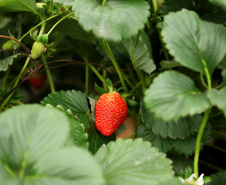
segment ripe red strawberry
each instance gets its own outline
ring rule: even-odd
[[[46,81],[46,74],[35,74],[35,75],[31,77],[28,81],[31,86],[36,89],[39,90],[43,87]]]
[[[96,104],[95,115],[95,124],[97,129],[105,136],[109,136],[115,132],[123,123],[126,119],[128,110],[126,102],[117,92],[109,92],[111,93],[106,93],[101,96],[98,100]]]

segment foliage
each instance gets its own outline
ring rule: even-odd
[[[0,176],[2,184],[38,185],[43,184],[94,184],[120,185],[135,184],[180,185],[179,176],[185,180],[194,172],[197,177],[204,172],[207,180],[211,176],[211,181],[203,184],[225,184],[225,172],[215,173],[224,169],[223,163],[225,150],[226,96],[226,5],[224,0],[97,0],[1,0],[0,5],[0,82]],[[125,122],[116,132],[107,137],[98,132],[95,123],[95,112],[96,102],[101,95],[111,91],[118,92],[128,105],[128,115],[136,124]],[[31,87],[26,81],[44,69],[49,80],[38,90]],[[107,126],[117,115],[104,111],[106,107],[101,107]],[[125,134],[124,139],[116,139],[126,132],[132,132],[129,136]],[[114,107],[108,101],[109,107]]]

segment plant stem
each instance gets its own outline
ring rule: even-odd
[[[0,164],[2,164],[5,168],[8,173],[13,177],[16,177],[16,175],[12,169],[6,164],[3,163],[1,159],[0,160]]]
[[[206,61],[203,59],[202,58],[202,62],[204,66],[204,68],[206,75],[208,87],[208,89],[211,89],[211,78],[209,72],[209,71],[206,65]]]
[[[44,64],[46,71],[46,72],[50,86],[50,89],[53,94],[55,92],[55,88],[51,74],[50,69],[49,71],[45,56],[42,55],[41,57],[43,62],[45,65]]]
[[[107,42],[102,39],[100,39],[100,42],[103,48],[110,58],[117,72],[122,85],[126,92],[126,86],[125,82],[123,78],[123,76],[121,72],[120,68],[111,50]]]
[[[4,90],[6,88],[6,84],[9,74],[10,68],[9,68],[3,78],[2,83],[2,89]]]
[[[161,31],[162,30],[158,29],[159,38],[161,43],[164,54],[166,60],[169,61],[169,56],[164,43],[162,39],[161,32]]]
[[[161,30],[157,28],[160,41],[160,43],[161,43],[164,54],[166,60],[169,61],[169,56],[167,51],[165,47],[165,45],[162,39],[161,32]],[[157,15],[158,8],[156,0],[152,0],[153,7],[155,15],[156,13]]]
[[[47,21],[52,19],[60,15],[53,15],[55,16],[49,17],[49,18],[44,20],[31,29],[20,38],[19,40],[21,43],[22,39],[23,39],[32,31],[36,29],[37,27],[41,25],[45,22],[47,22]]]
[[[49,37],[50,34],[57,25],[65,19],[70,16],[74,14],[74,12],[73,12],[69,14],[60,19],[59,21],[54,24],[52,28],[51,28],[47,34]]]
[[[222,132],[215,131],[217,130],[212,130],[211,133],[212,137],[214,137],[220,140],[225,141],[226,141],[226,135],[221,133]]]
[[[158,8],[156,0],[152,0],[153,7],[155,15],[157,12]]]
[[[26,60],[24,65],[22,69],[17,77],[16,81],[15,82],[13,88],[17,86],[22,76],[26,69],[28,64],[29,64],[30,59],[29,56]],[[13,95],[13,91],[5,100],[2,104],[0,108],[0,110],[1,112],[4,107],[8,102],[12,96]]]
[[[207,142],[206,146],[207,146],[214,149],[222,152],[226,154],[226,150],[223,149],[219,147],[212,144],[208,144]]]
[[[200,73],[200,79],[202,84],[205,88],[209,88],[208,87],[205,82],[204,80],[203,73]]]
[[[85,95],[88,96],[89,80],[89,64],[86,64],[85,67]]]
[[[223,114],[223,112],[218,112],[214,114],[209,117],[209,119],[210,119],[214,118]]]
[[[27,160],[29,152],[27,150],[24,154],[24,158],[22,162],[20,171],[19,176],[20,180],[21,179],[24,177],[24,173],[27,165]]]
[[[134,53],[135,47],[134,47],[131,53],[130,60],[131,58],[132,64],[136,72],[139,79],[142,83],[142,89],[144,93],[146,89],[145,82],[144,78],[140,70],[138,70],[135,64],[134,57]],[[137,44],[138,40],[138,38],[136,42]]]
[[[102,7],[104,6],[107,1],[108,0],[103,0]]]
[[[126,139],[130,139],[136,136],[135,135],[134,133],[133,135],[131,135],[125,138]]]
[[[226,171],[225,169],[223,169],[211,164],[201,160],[200,159],[200,163],[210,168],[211,169],[219,171]]]
[[[107,70],[105,68],[103,71],[103,77],[107,78]],[[107,90],[107,86],[106,83],[103,83],[103,88]]]
[[[91,69],[102,82],[105,83],[105,81],[101,75],[95,67],[91,64],[89,66]]]
[[[200,146],[202,135],[204,131],[209,115],[211,108],[207,109],[209,110],[206,110],[201,124],[198,134],[196,141],[196,148],[195,152],[194,165],[194,173],[196,174],[197,178],[199,177],[198,172],[198,163],[200,150]]]
[[[133,84],[137,84],[138,83],[136,77],[135,76],[129,67],[128,63],[127,65],[126,63],[126,67],[128,71],[131,81],[135,83]]]
[[[40,37],[43,33],[45,29],[46,25],[46,22],[43,23],[38,36]]]

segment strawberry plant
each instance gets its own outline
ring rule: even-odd
[[[225,185],[226,173],[225,149],[226,104],[226,5],[224,0],[63,0],[0,0],[0,7],[0,87],[0,182],[5,185],[38,185],[42,184],[57,185],[91,184],[95,185],[144,185],[148,184],[161,185],[165,184],[170,185],[192,184],[197,185]]]

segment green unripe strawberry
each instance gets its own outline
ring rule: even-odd
[[[42,42],[36,41],[35,41],[32,47],[31,53],[30,56],[31,57],[34,59],[38,59],[44,52],[45,48],[45,46]]]
[[[13,41],[11,40],[7,41],[2,47],[2,49],[13,49]]]

